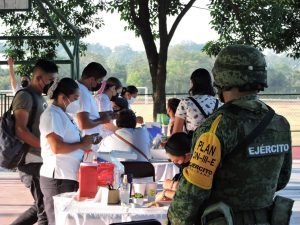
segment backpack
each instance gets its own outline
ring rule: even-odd
[[[12,105],[15,97],[12,102],[8,111],[3,114],[2,118],[0,118],[0,166],[8,169],[12,169],[24,163],[25,157],[28,151],[30,146],[26,144],[21,140],[16,137],[15,132],[15,119],[12,110]],[[35,99],[32,93],[26,88],[18,91],[15,96],[19,93],[20,91],[24,91],[29,92],[33,100],[32,112],[29,118],[28,124],[28,128],[31,129],[36,113],[37,104]]]

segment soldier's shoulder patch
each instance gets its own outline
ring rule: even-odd
[[[249,157],[259,157],[272,155],[276,155],[286,153],[288,153],[291,149],[290,145],[287,143],[282,143],[280,144],[261,145],[255,146],[248,146],[247,150],[248,156]]]
[[[200,135],[196,142],[191,160],[189,166],[184,169],[183,174],[186,179],[191,183],[201,188],[206,189],[211,189],[214,174],[220,162],[221,156],[221,145],[219,140],[215,133],[218,125],[223,115],[219,115],[213,122],[209,131],[204,133]]]

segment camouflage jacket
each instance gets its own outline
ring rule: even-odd
[[[291,152],[291,136],[289,124],[285,118],[279,115],[275,114],[267,128],[246,148],[237,150],[230,154],[238,143],[258,125],[268,110],[267,106],[262,102],[257,99],[256,95],[252,95],[242,97],[231,102],[238,106],[239,110],[223,110],[221,108],[208,118],[195,132],[191,151],[193,154],[190,166],[186,168],[168,212],[168,218],[171,224],[193,224],[198,222],[202,212],[209,204],[222,201],[230,206],[235,211],[260,209],[271,205],[273,200],[274,193],[279,190],[285,187],[289,180],[291,172],[292,157]],[[220,144],[220,159],[218,164],[213,164],[216,168],[211,174],[211,185],[205,186],[201,180],[201,175],[204,180],[208,178],[207,173],[208,169],[207,163],[211,164],[213,160],[204,159],[199,152],[204,151],[199,144],[199,140],[201,135],[211,129],[212,124],[217,117],[221,117],[215,132]],[[198,177],[191,182],[190,173],[195,168],[201,168]],[[191,164],[199,164],[192,167]],[[198,148],[198,155],[195,154]]]

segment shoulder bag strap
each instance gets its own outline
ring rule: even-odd
[[[216,98],[215,108],[214,106],[213,112],[216,111],[217,107],[218,109],[219,104],[219,100],[217,99]]]
[[[32,103],[33,101],[31,112],[29,116],[29,120],[27,126],[28,128],[32,129],[32,126],[34,122],[35,116],[36,118],[37,108],[37,103],[36,99],[33,94],[30,90],[27,89],[29,88],[25,88],[20,90],[14,95],[16,96],[19,92],[24,91],[25,91],[30,94],[32,98]],[[11,105],[9,110],[12,110],[12,103]],[[14,97],[13,102],[15,98],[16,97]]]
[[[121,136],[115,132],[114,134],[121,140],[133,148],[139,153],[149,162],[150,162],[146,155],[138,148],[134,145]]]
[[[250,143],[258,137],[264,131],[271,121],[274,115],[275,115],[275,111],[272,108],[268,106],[269,110],[264,117],[260,123],[247,135],[244,139],[240,141],[230,154],[235,151],[241,148],[247,147]]]
[[[197,101],[192,97],[188,97],[197,107],[200,111],[204,117],[204,118],[208,118],[209,115],[206,114],[203,109]]]
[[[26,88],[22,89],[18,91],[17,92],[14,97],[10,105],[9,110],[11,114],[12,108],[12,106],[15,99],[18,93],[22,91],[25,91],[31,95],[32,101],[31,114],[29,111],[29,117],[28,124],[32,124],[35,118],[37,110],[37,102],[34,96],[31,91]],[[26,126],[29,127],[31,129],[32,127],[30,126]]]

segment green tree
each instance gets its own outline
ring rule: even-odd
[[[107,62],[109,67],[111,70],[111,76],[113,76],[119,78],[123,84],[123,86],[126,82],[127,78],[127,74],[126,67],[130,62],[134,56],[136,54],[135,53],[127,43],[126,45],[124,45],[116,46],[108,58]]]
[[[192,72],[196,69],[201,67],[206,69],[210,71],[213,65],[214,60],[206,54],[201,51],[203,45],[198,45],[194,43],[190,42],[186,42],[184,43],[175,45],[170,47],[169,52],[168,64],[167,68],[168,74],[166,86],[166,91],[173,93],[188,93],[190,86],[190,77]]]
[[[8,70],[9,69],[4,69],[0,67],[0,90],[10,90],[11,88],[9,79]]]
[[[212,20],[211,21],[212,28],[218,32],[220,38],[216,41],[212,41],[207,43],[204,49],[209,55],[217,55],[220,50],[229,44],[238,43],[252,45],[262,49],[267,48],[273,49],[276,53],[287,52],[289,56],[300,58],[300,44],[299,40],[300,34],[300,1],[290,0],[263,0],[257,1],[251,0],[247,1],[241,0],[211,0],[209,6],[211,13]]]
[[[149,75],[149,70],[148,66],[147,59],[144,52],[139,52],[141,53],[137,53],[135,57],[132,60],[127,66],[127,70],[128,74],[126,84],[129,85],[133,85],[142,87],[146,87],[151,88],[152,86],[151,82],[151,78]]]
[[[275,67],[268,69],[268,87],[265,92],[266,93],[286,93],[290,91],[290,83],[287,77],[288,77],[286,73],[289,72],[287,66],[283,64],[282,66],[282,64],[277,67]]]
[[[87,48],[87,52],[89,52],[95,54],[100,54],[104,57],[107,58],[112,54],[112,50],[108,47],[100,45],[102,44],[97,43],[95,44],[88,44]]]
[[[165,92],[167,67],[168,51],[169,45],[180,21],[192,6],[196,0],[190,0],[187,4],[183,4],[180,0],[166,1],[168,0],[122,0],[124,1],[114,0],[109,2],[108,11],[114,12],[116,10],[120,13],[121,19],[127,22],[125,29],[134,31],[137,36],[141,37],[144,45],[151,77],[153,93],[154,108],[153,109],[153,117],[156,118],[156,114],[159,113],[165,112],[166,108],[165,102],[166,102]],[[167,25],[167,16],[176,16],[175,22],[174,22],[169,31]],[[159,50],[155,41],[155,40],[159,39]]]
[[[55,36],[55,33],[45,16],[44,12],[40,10],[39,4],[43,4],[44,0],[33,0],[31,10],[24,12],[0,12],[1,24],[8,28],[6,30],[2,35],[9,36],[41,36],[46,35]],[[65,16],[68,21],[76,27],[81,37],[85,37],[95,30],[101,27],[103,23],[102,19],[98,16],[103,7],[102,1],[93,1],[71,0],[53,0],[48,1]],[[56,50],[58,47],[60,42],[57,40],[16,39],[7,41],[5,45],[6,55],[12,56],[16,60],[26,60],[41,58],[54,59],[57,53]],[[52,10],[48,8],[47,12],[62,35],[67,36],[74,36],[73,32],[67,24],[62,22]],[[30,66],[22,66],[18,68],[18,74],[29,74],[30,70]],[[80,50],[82,54],[86,51],[86,44],[80,42]],[[68,45],[74,45],[73,41],[69,41]]]
[[[300,93],[300,68],[296,70],[295,69],[291,78],[292,90],[291,89],[290,93]]]

